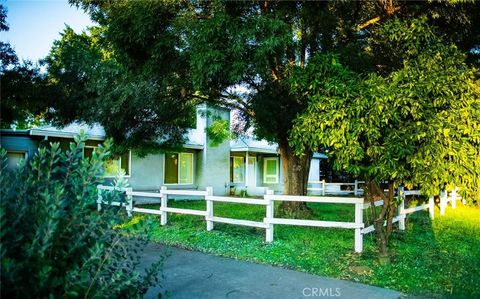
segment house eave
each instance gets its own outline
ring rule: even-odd
[[[204,146],[203,145],[195,144],[186,144],[185,143],[184,148],[189,149],[203,150],[204,148]]]
[[[75,135],[79,135],[76,133],[68,132],[56,131],[52,131],[37,129],[31,129],[30,131],[30,135],[35,136],[51,137],[62,138],[74,138]],[[105,140],[105,137],[100,135],[94,135],[86,134],[87,138],[90,140],[96,140],[101,141]]]
[[[231,148],[230,152],[245,152],[258,153],[269,154],[273,154],[278,155],[278,153],[276,150],[270,149],[261,148],[249,147],[240,147],[238,148]]]
[[[29,135],[29,131],[28,129],[24,130],[5,129],[1,129],[0,131],[0,135],[3,136],[27,136]]]

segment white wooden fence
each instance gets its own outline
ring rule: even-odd
[[[414,196],[412,195],[420,196],[421,194],[420,190],[407,190],[405,191],[403,187],[398,187],[398,195],[401,199],[398,205],[397,216],[393,217],[392,223],[398,222],[399,230],[405,230],[405,220],[407,215],[421,210],[428,210],[432,220],[434,217],[434,197],[429,197],[428,203],[418,206],[405,209],[405,204],[406,196]],[[365,235],[374,231],[375,229],[373,224],[369,226],[362,229],[362,234]],[[383,206],[383,200],[375,201],[375,206]],[[363,209],[367,209],[371,207],[371,203],[364,203]],[[388,225],[384,221],[384,226]]]
[[[124,205],[129,216],[134,212],[160,215],[160,225],[166,225],[168,220],[167,213],[178,213],[205,217],[207,231],[213,230],[215,222],[261,228],[265,228],[265,239],[268,243],[274,240],[274,225],[288,225],[318,227],[350,229],[354,229],[354,250],[359,253],[363,251],[363,236],[375,230],[373,225],[366,227],[363,217],[363,210],[371,208],[370,202],[365,203],[363,198],[357,197],[300,196],[290,195],[276,195],[269,189],[263,199],[241,198],[235,197],[213,196],[213,187],[207,187],[205,191],[197,190],[169,190],[164,186],[158,192],[136,192],[129,188],[117,189],[113,187],[100,185],[97,202],[99,211],[102,205],[106,203],[103,199],[103,192],[117,190],[126,194],[127,202],[111,202],[112,205],[120,206]],[[355,206],[355,217],[353,222],[277,218],[273,215],[276,201],[288,201],[335,204],[350,204]],[[214,202],[236,203],[265,206],[265,216],[263,221],[257,221],[220,217],[214,215]],[[428,209],[432,218],[434,205],[433,197],[430,198],[429,203],[421,206],[405,209],[404,202],[405,196],[412,195],[420,195],[420,191],[404,191],[403,189],[398,192],[402,199],[398,209],[398,215],[392,219],[394,223],[398,222],[400,229],[405,230],[405,215],[424,209]],[[204,197],[206,202],[206,211],[168,207],[168,195],[195,196]],[[134,207],[133,197],[159,198],[161,206],[157,209],[140,208]],[[375,206],[382,206],[384,201],[376,201]]]
[[[456,207],[456,201],[461,199],[464,204],[466,203],[465,199],[464,199],[458,195],[458,187],[456,187],[450,192],[449,192],[445,190],[440,192],[440,205],[439,203],[440,211],[440,215],[445,215],[445,211],[447,206],[450,201],[451,205],[451,206],[454,210]]]
[[[267,234],[266,241],[269,242],[273,241],[273,225],[278,224],[302,226],[323,227],[334,228],[355,229],[355,239],[354,244],[355,252],[363,252],[363,237],[361,231],[364,226],[363,215],[364,199],[356,197],[323,197],[284,195],[275,195],[270,192],[270,194],[265,195],[265,199],[271,201],[293,201],[302,202],[325,203],[348,204],[353,204],[355,207],[355,222],[328,221],[293,219],[275,218],[273,208],[274,206],[272,202],[271,206],[271,210],[264,219],[264,222],[270,225],[270,230]]]
[[[328,183],[323,180],[321,181],[309,181],[307,185],[312,185],[307,187],[307,191],[310,191],[310,193],[318,193],[323,196],[327,194],[335,194],[339,195],[346,194],[353,194],[354,196],[358,196],[363,194],[363,188],[360,187],[360,185],[365,183],[364,181],[360,181],[356,180],[352,183],[340,183],[330,182]],[[341,187],[343,186],[348,186],[352,189],[348,190],[342,190]]]

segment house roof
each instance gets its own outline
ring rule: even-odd
[[[19,129],[20,130],[14,129],[0,129],[0,135],[6,136],[4,135],[11,136],[28,136],[29,134],[29,130]]]
[[[322,153],[314,153],[313,156],[313,158],[326,159],[328,158],[328,156]]]
[[[264,140],[257,140],[250,137],[239,137],[238,139],[230,141],[230,148],[232,152],[252,152],[261,153],[278,154],[277,148],[278,148],[277,144],[271,143]]]
[[[91,140],[104,140],[106,135],[103,127],[99,124],[89,125],[79,122],[75,122],[62,128],[55,127],[51,125],[25,130],[2,129],[0,132],[4,135],[19,135],[44,136],[49,137],[72,138],[83,130],[84,134]],[[251,137],[244,136],[230,141],[230,150],[233,152],[248,152],[255,153],[274,154],[278,155],[278,145],[264,140],[257,140]],[[183,147],[193,149],[204,149],[205,134],[202,130],[192,129],[187,133],[187,142]],[[327,159],[327,155],[320,153],[314,153],[313,158]]]
[[[89,125],[79,122],[75,122],[71,124],[61,128],[55,127],[50,125],[44,126],[37,128],[30,129],[30,135],[35,136],[55,137],[66,138],[72,138],[76,135],[83,131],[83,132],[89,139],[94,140],[105,140],[105,131],[103,127],[99,124]]]
[[[275,143],[271,143],[267,141],[263,140],[257,140],[250,137],[241,137],[237,139],[230,141],[230,147],[232,152],[246,152],[259,153],[278,154],[278,145]],[[320,153],[313,153],[313,158],[322,159],[328,159],[327,155]]]
[[[0,131],[2,135],[29,136],[55,137],[64,138],[72,138],[77,135],[82,131],[91,140],[103,140],[107,137],[104,128],[99,124],[90,125],[79,122],[75,122],[63,127],[57,127],[49,125],[26,130],[6,129],[1,129]],[[184,148],[197,149],[203,149],[204,144],[203,143],[201,134],[194,129],[189,132],[187,136],[187,141]]]
[[[192,129],[188,131],[186,144],[184,146],[185,148],[196,149],[203,149],[204,147],[205,137],[205,133],[200,130],[196,129]]]

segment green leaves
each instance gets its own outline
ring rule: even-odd
[[[309,105],[305,113],[299,114],[290,133],[290,144],[300,153],[306,150],[329,149],[329,156],[335,159],[336,169],[348,169],[353,172],[363,169],[363,176],[372,176],[378,180],[389,179],[399,183],[420,185],[426,194],[437,195],[445,184],[459,186],[463,196],[473,202],[479,202],[480,170],[478,162],[480,154],[479,134],[480,114],[480,96],[478,83],[474,76],[475,69],[469,69],[464,61],[465,57],[456,47],[442,43],[426,25],[424,20],[412,21],[407,25],[396,19],[385,24],[380,31],[386,34],[392,31],[391,42],[403,45],[408,53],[401,68],[383,76],[372,74],[367,77],[360,77],[346,68],[328,64],[329,58],[313,59],[307,69],[313,69],[312,75],[301,77],[306,81],[299,85],[295,80],[295,86],[310,86],[303,94],[309,99]]]
[[[58,124],[63,125],[75,121],[83,121],[87,123],[99,123],[105,128],[107,135],[115,140],[116,150],[137,149],[144,154],[168,147],[177,147],[183,144],[187,129],[191,127],[195,114],[196,100],[189,75],[182,38],[175,28],[177,20],[170,10],[179,8],[179,4],[171,1],[139,2],[117,1],[111,5],[93,4],[91,8],[102,15],[99,26],[89,28],[86,32],[76,33],[68,26],[64,31],[60,40],[56,40],[46,60],[49,80],[60,92],[52,104],[48,118]]]
[[[86,136],[80,134],[65,153],[61,151],[58,142],[40,148],[36,156],[26,165],[13,172],[6,171],[6,151],[0,148],[1,171],[0,176],[1,189],[0,214],[0,225],[1,247],[0,252],[2,293],[4,297],[38,298],[71,296],[92,297],[100,298],[139,297],[152,285],[158,272],[158,264],[145,275],[141,275],[133,271],[138,260],[134,254],[138,248],[133,240],[115,230],[124,220],[124,209],[104,207],[101,212],[96,212],[97,184],[102,183],[103,161],[108,155],[108,141],[106,147],[100,146],[90,159],[83,159],[83,150]],[[119,202],[123,200],[120,194],[114,193],[109,195]],[[125,187],[124,182],[120,180],[114,183],[119,187]]]
[[[213,121],[212,122],[206,129],[207,136],[209,141],[209,146],[215,147],[228,140],[231,138],[230,129],[230,122],[227,120],[222,120],[221,118],[217,117],[213,117]]]

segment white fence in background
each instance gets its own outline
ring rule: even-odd
[[[120,189],[110,186],[99,185],[97,202],[99,211],[102,205],[107,203],[103,197],[103,192],[116,190],[121,192],[125,192],[126,202],[109,202],[116,206],[124,206],[129,216],[134,212],[159,215],[161,225],[167,225],[168,213],[176,213],[205,217],[207,231],[213,230],[215,222],[261,228],[265,229],[265,242],[272,242],[274,238],[274,225],[288,225],[333,228],[354,229],[354,246],[355,252],[363,252],[363,236],[375,230],[373,225],[366,226],[363,217],[363,211],[372,207],[370,202],[364,202],[364,198],[354,197],[310,196],[276,195],[269,189],[263,199],[258,199],[220,196],[213,196],[213,187],[208,187],[204,190],[171,190],[164,186],[157,192],[137,192],[128,187]],[[283,201],[291,201],[332,204],[350,204],[354,206],[355,212],[355,217],[353,222],[276,218],[274,214],[275,203]],[[220,217],[214,216],[214,205],[217,202],[246,204],[265,206],[265,216],[263,221],[257,221]],[[420,195],[420,190],[410,190],[404,191],[401,186],[397,192],[401,199],[397,213],[393,220],[393,224],[398,222],[399,229],[404,230],[406,216],[414,212],[428,209],[432,219],[434,216],[434,198],[430,197],[428,203],[417,207],[405,208],[405,196]],[[206,211],[168,207],[168,195],[190,196],[203,197],[206,202]],[[134,197],[151,198],[157,198],[160,202],[160,208],[154,209],[133,207]],[[374,202],[376,207],[383,205],[383,201]],[[450,201],[454,204],[455,200],[460,197],[451,197]],[[356,185],[363,182],[355,182]]]
[[[407,215],[421,210],[428,210],[431,219],[435,218],[434,217],[434,197],[429,197],[428,203],[414,207],[409,208],[405,209],[405,202],[407,196],[420,196],[421,194],[420,190],[407,190],[405,191],[403,187],[398,187],[398,196],[400,196],[401,200],[398,205],[397,210],[397,215],[392,219],[392,223],[398,223],[399,230],[405,230],[405,220]],[[369,226],[362,229],[362,234],[365,235],[374,231],[375,229],[373,224]],[[383,199],[375,202],[376,207],[384,205]],[[371,207],[371,203],[370,202],[364,203],[363,208],[367,209]],[[384,221],[384,226],[388,225]]]
[[[363,195],[363,188],[360,187],[360,185],[365,183],[364,181],[360,181],[356,180],[352,183],[338,183],[332,182],[328,183],[324,180],[320,181],[309,181],[308,184],[307,191],[313,194],[317,193],[323,196],[327,194],[335,195],[352,194],[355,196]],[[348,190],[342,190],[342,186],[347,186]]]
[[[445,191],[441,191],[440,196],[440,201],[439,205],[440,209],[440,215],[445,215],[445,211],[447,206],[450,201],[451,205],[451,206],[454,210],[456,207],[456,202],[457,200],[461,200],[464,205],[466,202],[462,197],[458,195],[458,187],[456,187],[450,192]]]

